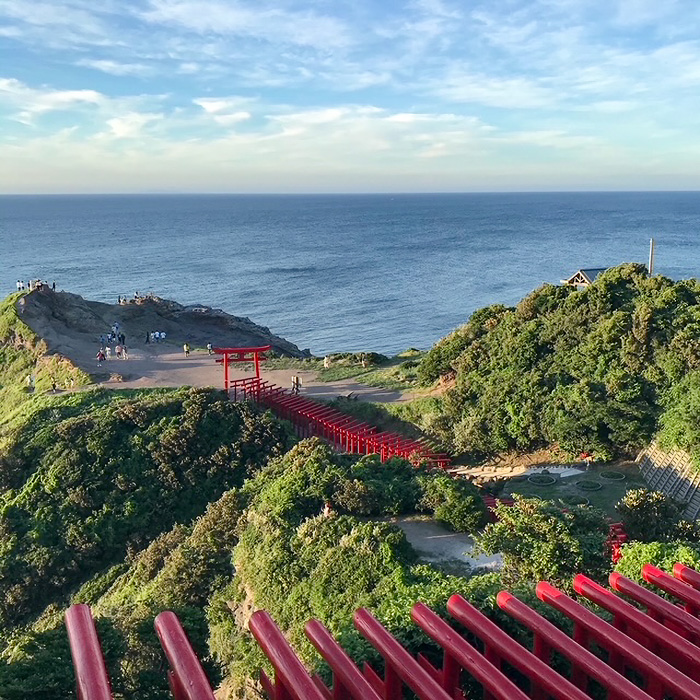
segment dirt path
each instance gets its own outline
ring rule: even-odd
[[[95,363],[89,371],[110,374],[114,377],[101,382],[102,386],[117,388],[171,387],[185,386],[208,386],[223,387],[223,366],[215,362],[216,357],[201,351],[193,351],[187,358],[182,351],[177,351],[169,344],[158,345],[147,345],[141,348],[130,349],[128,361],[113,359],[103,362],[99,369]],[[352,393],[362,400],[380,402],[393,402],[410,400],[413,396],[408,392],[393,391],[364,385],[351,379],[323,382],[316,380],[316,372],[288,369],[266,370],[263,363],[262,370],[263,379],[290,389],[292,376],[300,376],[302,380],[302,394],[328,400]],[[234,379],[251,376],[250,370],[238,370],[231,367],[229,376]]]

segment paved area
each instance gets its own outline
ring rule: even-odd
[[[390,518],[386,520],[395,524],[403,530],[409,542],[423,560],[430,563],[446,565],[455,569],[481,567],[496,570],[502,566],[502,558],[500,554],[493,555],[473,554],[474,546],[474,541],[468,534],[464,533],[453,532],[428,516],[413,515]]]

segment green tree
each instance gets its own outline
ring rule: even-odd
[[[615,506],[625,527],[626,532],[631,540],[638,540],[643,542],[666,541],[674,537],[681,513],[677,505],[662,492],[641,488],[627,491],[625,495]]]
[[[516,496],[514,506],[499,505],[496,510],[497,521],[488,525],[475,539],[480,550],[491,555],[499,553],[503,555],[503,580],[506,585],[513,586],[531,585],[543,579],[564,588],[571,589],[573,575],[583,573],[600,580],[610,570],[610,563],[604,552],[604,548],[608,527],[603,513],[594,509],[576,506],[568,510],[559,509],[552,502]]]
[[[470,533],[475,532],[486,524],[486,507],[477,487],[467,480],[455,478],[443,473],[431,473],[417,477],[423,493],[418,505],[419,509],[432,511],[435,518],[445,523],[455,530]]]

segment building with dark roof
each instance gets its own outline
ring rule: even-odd
[[[585,269],[580,269],[568,279],[560,281],[562,285],[568,285],[577,287],[578,289],[582,289],[592,284],[595,279],[609,268],[589,268]]]

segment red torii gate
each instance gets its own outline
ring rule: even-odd
[[[229,364],[234,363],[253,363],[255,371],[255,379],[260,379],[260,361],[267,359],[264,354],[271,349],[271,345],[257,347],[245,347],[241,348],[223,347],[216,347],[212,349],[215,353],[223,355],[223,358],[215,360],[218,363],[222,363],[224,368],[224,388],[227,392],[231,387],[231,383],[229,379]]]
[[[589,686],[594,680],[610,700],[697,700],[700,695],[700,661],[697,612],[700,601],[700,573],[677,562],[671,576],[646,563],[641,571],[646,581],[677,599],[672,602],[615,572],[609,576],[610,587],[624,598],[580,573],[573,581],[577,595],[612,615],[611,623],[551,584],[542,582],[535,587],[538,599],[570,620],[574,630],[571,637],[505,589],[497,595],[497,604],[503,613],[531,632],[532,644],[523,645],[457,593],[447,601],[448,618],[440,617],[421,601],[412,606],[411,618],[420,630],[442,648],[442,653],[432,657],[411,655],[366,608],[354,614],[354,626],[383,659],[384,673],[368,662],[360,669],[319,620],[308,621],[304,633],[332,670],[332,685],[310,674],[270,615],[262,609],[252,613],[249,628],[273,667],[274,677],[260,671],[261,685],[270,700],[404,700],[406,687],[420,700],[450,700],[463,697],[461,686],[463,671],[480,683],[488,700],[590,700]],[[88,605],[78,604],[66,611],[66,625],[77,679],[79,700],[112,700],[110,685],[96,629]],[[156,618],[155,626],[169,664],[168,680],[174,700],[214,700],[212,689],[180,623],[172,612],[164,611]],[[571,670],[567,678],[551,665],[553,652],[569,661]],[[516,674],[526,681],[527,692],[513,683]],[[642,610],[626,601],[626,597],[642,605]],[[450,619],[462,626],[460,631],[450,624]]]

